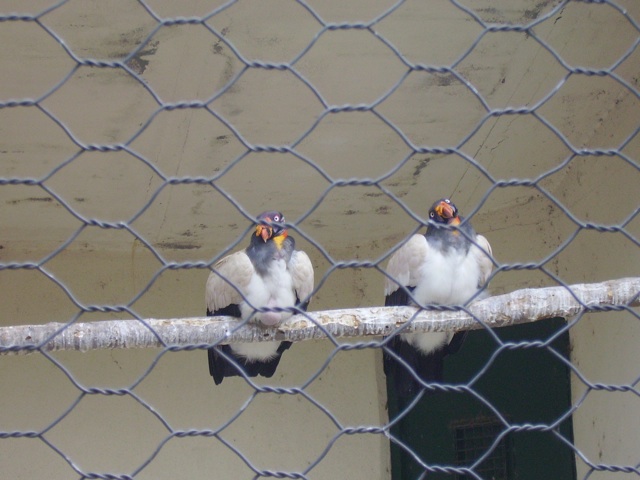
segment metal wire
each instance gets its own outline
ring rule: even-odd
[[[584,148],[576,145],[544,114],[543,109],[569,80],[579,76],[609,78],[640,101],[640,90],[615,70],[637,52],[640,41],[640,23],[614,0],[584,1],[579,4],[604,4],[618,13],[636,32],[635,40],[613,64],[606,68],[587,68],[573,65],[537,33],[536,28],[558,15],[572,2],[562,0],[526,24],[488,23],[477,11],[458,0],[450,0],[450,4],[481,30],[476,39],[456,58],[446,66],[411,62],[402,50],[380,32],[379,24],[392,16],[407,2],[400,0],[369,21],[329,22],[311,4],[303,0],[296,1],[318,25],[318,29],[306,46],[288,62],[273,62],[251,59],[210,22],[238,2],[231,0],[203,16],[165,18],[144,0],[138,2],[155,25],[135,48],[114,61],[83,57],[67,45],[64,38],[46,23],[49,16],[71,1],[61,0],[34,14],[0,13],[0,24],[34,24],[64,49],[73,65],[65,76],[36,98],[0,99],[0,109],[30,108],[38,110],[61,129],[78,149],[75,153],[40,177],[0,177],[0,186],[25,186],[38,187],[60,204],[80,225],[62,244],[40,260],[18,261],[9,258],[0,262],[0,271],[35,270],[57,285],[77,308],[79,313],[68,319],[67,328],[88,312],[123,313],[144,322],[133,306],[167,270],[208,269],[220,258],[239,247],[250,229],[208,261],[171,262],[132,224],[152,206],[167,187],[179,185],[212,187],[248,221],[253,221],[253,215],[217,184],[251,153],[261,152],[289,154],[314,170],[328,185],[307,211],[290,226],[299,237],[314,245],[330,266],[317,283],[314,293],[320,292],[331,274],[340,269],[366,268],[387,275],[383,267],[395,248],[372,260],[339,260],[298,226],[313,215],[335,189],[347,186],[373,187],[420,225],[425,225],[424,212],[415,212],[385,184],[418,154],[453,155],[473,167],[491,184],[468,217],[480,211],[493,192],[506,187],[530,187],[544,197],[573,223],[575,230],[541,261],[526,263],[497,263],[493,274],[517,270],[540,271],[559,286],[567,283],[547,266],[584,231],[621,234],[638,248],[640,244],[628,228],[640,215],[640,203],[620,224],[608,225],[586,221],[576,215],[544,186],[544,180],[566,167],[577,157],[617,157],[639,172],[640,166],[624,149],[639,136],[640,124],[613,148]],[[564,329],[545,341],[507,342],[487,328],[497,345],[493,355],[467,385],[429,385],[434,390],[467,393],[494,414],[502,427],[490,446],[472,466],[427,464],[407,443],[392,432],[392,428],[420,401],[422,394],[416,398],[395,418],[382,425],[348,426],[306,390],[340,352],[357,349],[384,348],[389,339],[343,344],[326,332],[334,348],[324,363],[305,383],[295,388],[260,385],[246,378],[253,392],[234,414],[215,429],[181,430],[173,428],[163,415],[134,391],[153,371],[164,354],[176,351],[203,350],[210,346],[166,347],[128,388],[116,389],[85,387],[64,364],[45,351],[38,352],[64,374],[79,393],[69,408],[40,430],[0,431],[0,439],[37,438],[68,464],[69,470],[83,479],[135,479],[149,466],[172,439],[190,437],[215,438],[243,462],[255,478],[265,477],[306,479],[313,477],[314,471],[343,437],[362,434],[383,435],[413,458],[425,470],[422,478],[436,472],[481,480],[479,467],[482,461],[490,457],[509,433],[524,431],[550,432],[589,467],[585,479],[598,472],[624,472],[640,476],[640,465],[605,464],[584,454],[579,447],[559,433],[558,426],[578,410],[591,391],[628,392],[640,398],[639,378],[628,384],[616,385],[591,382],[579,369],[551,346],[552,342],[579,322],[581,316],[568,322]],[[66,418],[86,396],[128,396],[154,416],[166,433],[145,461],[128,474],[84,471],[76,461],[47,438],[47,433]],[[220,435],[250,407],[260,393],[265,392],[303,397],[331,422],[337,431],[319,455],[300,471],[260,469],[240,448]],[[514,424],[473,387],[505,350],[546,349],[587,387],[585,393],[555,422],[548,424]],[[48,265],[84,233],[89,227],[126,232],[153,254],[161,266],[127,304],[92,305],[84,303],[71,288],[53,274]],[[202,27],[236,56],[242,67],[227,83],[204,100],[166,102],[130,64],[152,42],[162,28],[177,25]],[[88,143],[78,136],[50,109],[45,106],[45,101],[65,86],[81,67],[120,71],[139,84],[155,103],[155,110],[126,141],[113,143]],[[275,70],[289,73],[317,99],[323,109],[308,129],[288,144],[258,144],[251,142],[239,128],[217,110],[214,102],[232,90],[249,70]],[[391,87],[370,103],[335,105],[298,68],[299,63],[327,33],[335,31],[359,31],[368,33],[403,64],[404,72]],[[551,55],[565,72],[556,85],[530,106],[496,108],[460,70],[460,66],[478,47],[486,36],[500,32],[524,33]],[[46,183],[62,169],[87,152],[125,152],[153,172],[161,181],[147,202],[127,220],[116,222],[87,217]],[[163,113],[180,109],[202,110],[228,128],[245,150],[212,176],[175,176],[169,174],[131,146]],[[473,129],[452,145],[419,145],[391,119],[384,115],[380,107],[416,72],[447,75],[456,79],[481,106],[484,113]],[[311,158],[302,153],[300,146],[328,116],[347,112],[368,112],[393,131],[409,150],[402,160],[386,172],[376,177],[337,179]],[[496,118],[529,116],[545,126],[570,152],[563,161],[533,178],[499,179],[463,149],[482,127]],[[622,308],[629,314],[640,320],[633,308]]]

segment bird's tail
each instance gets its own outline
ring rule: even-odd
[[[389,353],[384,352],[384,370],[388,380],[392,380],[397,396],[404,398],[412,398],[424,389],[426,394],[438,392],[436,389],[427,389],[416,377],[426,383],[443,383],[444,358],[448,355],[459,351],[467,332],[457,332],[450,342],[426,354],[410,344],[397,335],[387,343],[387,348],[406,363],[406,366],[396,358]]]
[[[213,378],[216,385],[219,385],[225,377],[238,376],[255,377],[259,375],[269,378],[273,376],[278,366],[281,357],[284,351],[290,348],[292,342],[281,342],[275,355],[267,360],[247,360],[245,356],[236,355],[233,351],[230,345],[221,345],[208,349],[208,361],[210,374]]]

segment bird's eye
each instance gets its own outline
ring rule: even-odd
[[[275,222],[279,222],[281,220],[280,216],[276,214],[273,218],[273,219]]]
[[[451,202],[449,199],[445,199],[445,202],[448,204],[452,203]]]
[[[430,217],[433,218],[435,217],[435,213],[434,212],[430,212]]]

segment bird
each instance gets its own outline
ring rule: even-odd
[[[464,222],[455,205],[446,197],[435,202],[429,210],[429,222],[425,234],[415,234],[390,257],[386,271],[388,276],[385,280],[385,306],[418,305],[463,305],[486,294],[486,285],[493,269],[492,252],[489,242],[485,237],[476,233],[469,221]],[[428,383],[443,381],[443,361],[446,356],[460,350],[467,332],[434,332],[430,333],[403,333],[392,335],[386,344],[387,348],[406,362],[419,378]],[[395,392],[401,398],[411,398],[423,390],[422,386],[407,369],[385,350],[384,355],[384,370],[387,376],[393,375]]]
[[[267,326],[276,326],[293,315],[293,311],[256,311],[265,307],[283,309],[295,307],[306,312],[314,286],[314,271],[310,258],[305,252],[295,249],[295,239],[288,235],[284,215],[277,211],[265,211],[258,216],[255,229],[247,248],[224,257],[215,264],[207,280],[205,297],[207,316],[230,316]],[[267,341],[263,342],[217,345],[208,349],[209,372],[217,386],[225,377],[240,376],[255,377],[259,375],[269,378],[275,373],[282,355],[292,345],[289,341],[278,342]]]

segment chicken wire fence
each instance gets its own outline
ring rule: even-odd
[[[0,251],[3,326],[57,322],[38,344],[0,345],[0,353],[35,353],[29,356],[2,356],[1,468],[10,478],[444,478],[603,478],[640,475],[636,438],[639,398],[637,292],[620,304],[585,305],[569,285],[577,279],[605,279],[637,275],[638,263],[639,25],[637,6],[630,2],[434,2],[428,6],[408,1],[373,6],[352,2],[228,2],[215,7],[165,2],[83,2],[70,0],[37,7],[31,13],[0,12],[0,33],[5,38],[0,99],[2,155],[3,244]],[[382,305],[386,262],[410,234],[425,228],[430,203],[449,195],[492,244],[494,255],[490,291],[505,292],[528,286],[560,286],[587,311],[526,338],[493,330],[469,307],[431,307],[424,309],[469,312],[490,346],[483,352],[480,336],[468,339],[447,382],[404,403],[385,383],[381,352],[398,329],[378,330],[392,336],[359,338],[347,343],[311,313],[316,310]],[[183,319],[203,314],[204,278],[217,260],[245,246],[257,213],[270,207],[284,211],[291,233],[313,259],[316,281],[308,319],[325,341],[296,343],[273,379],[229,379],[215,388],[204,367],[204,350],[230,336],[189,343],[187,329],[203,325]],[[164,348],[130,353],[52,352],[44,345],[73,331],[70,350],[84,341],[73,328],[86,320],[128,319]],[[150,317],[171,318],[181,344],[166,343]],[[548,356],[537,368],[520,370],[533,350]],[[543,405],[559,396],[559,409],[534,413],[534,393]],[[256,328],[230,326],[231,335],[260,336]],[[565,451],[563,468],[546,456]],[[309,338],[292,326],[287,339]],[[494,383],[482,383],[500,363]],[[447,416],[459,407],[471,416]],[[518,443],[528,433],[538,440]],[[137,347],[135,333],[126,345]]]

